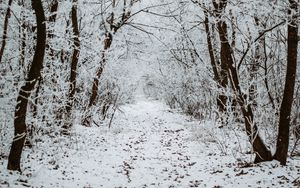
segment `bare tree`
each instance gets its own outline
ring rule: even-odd
[[[27,26],[24,20],[24,11],[21,11],[21,20],[20,18],[21,23],[19,27],[20,33],[20,55],[19,66],[20,68],[24,67],[25,61],[25,56],[26,40],[27,36],[26,32]],[[24,8],[25,4],[24,6],[24,2],[23,0],[19,0],[18,2],[19,6],[23,6]]]
[[[75,91],[76,87],[77,67],[78,61],[79,61],[80,49],[79,31],[77,13],[77,0],[73,0],[73,4],[71,12],[72,25],[73,33],[73,37],[74,49],[71,62],[71,70],[69,84],[68,101],[66,107],[66,112],[65,121],[66,121],[63,127],[65,130],[63,131],[67,131],[72,125],[72,112],[74,100]]]
[[[220,56],[221,60],[220,62],[221,66],[220,67],[219,78],[219,82],[222,88],[226,88],[228,85],[228,74],[227,72],[228,64],[233,63],[233,52],[230,45],[228,41],[227,25],[223,18],[222,19],[222,14],[225,10],[227,3],[227,1],[221,1],[218,3],[214,0],[213,3],[215,10],[216,17],[218,21],[217,22],[217,28],[219,33],[219,37],[221,44]],[[227,98],[225,95],[221,94],[218,99],[218,105],[219,105],[222,112],[226,111],[226,106]]]
[[[7,36],[8,22],[11,12],[11,10],[12,0],[9,0],[8,2],[8,6],[4,20],[3,34],[2,37],[2,44],[0,50],[0,63],[2,62],[2,58],[4,53],[4,48],[5,50]]]
[[[295,86],[296,73],[297,67],[297,59],[298,51],[297,53],[299,37],[298,36],[298,19],[299,10],[298,12],[299,0],[289,0],[288,19],[288,24],[287,28],[288,32],[287,45],[288,50],[287,53],[287,67],[283,97],[280,110],[279,123],[278,127],[279,129],[277,140],[277,147],[276,152],[273,159],[279,160],[282,165],[286,165],[289,142],[291,115],[291,110],[293,102],[293,98]]]
[[[218,65],[219,63],[215,55],[215,50],[213,47],[212,40],[212,36],[210,28],[208,11],[204,9],[204,13],[205,17],[204,22],[207,40],[207,44],[209,53],[210,60],[213,71],[215,83],[216,82],[220,88],[220,86],[224,86],[228,85],[223,81],[223,83],[221,77],[220,79],[220,74],[218,70],[220,69]],[[226,110],[226,105],[227,97],[222,94],[220,94],[217,99],[217,103],[220,112],[225,112]],[[225,74],[224,76],[223,74],[223,80],[224,78]],[[224,73],[223,71],[222,73]]]
[[[34,119],[35,118],[37,118],[38,112],[39,95],[41,94],[42,87],[45,83],[42,76],[40,76],[38,80],[34,96],[34,103],[32,111]],[[50,17],[46,18],[48,21],[48,27],[55,23],[56,19],[57,12],[58,8],[58,1],[56,0],[52,0],[48,8],[49,8],[50,13]],[[54,34],[52,30],[48,29],[47,32],[46,51],[47,52],[48,52],[51,59],[53,61],[55,57],[54,56],[54,49],[52,49],[49,43],[50,43],[50,40],[52,40],[54,36]],[[33,124],[32,127],[28,127],[28,131],[29,133],[27,136],[31,137],[32,140],[33,135],[33,131],[35,128]],[[24,145],[31,145],[31,143],[29,143],[29,139],[26,139],[26,144]],[[21,46],[22,50],[22,55],[23,53],[23,49],[24,49],[26,44],[24,45],[23,46],[23,41]],[[50,68],[50,63],[47,63],[47,68]],[[46,56],[48,55],[46,52]],[[51,80],[55,80],[54,78]]]
[[[246,100],[247,96],[242,92],[238,75],[237,70],[234,63],[233,56],[233,51],[229,42],[228,39],[227,25],[225,21],[221,18],[220,14],[224,12],[227,4],[227,0],[225,0],[218,2],[213,0],[213,4],[216,10],[217,10],[217,14],[220,20],[218,22],[218,27],[219,35],[221,43],[221,63],[222,71],[227,71],[221,74],[223,75],[222,82],[221,80],[223,88],[227,82],[225,79],[229,79],[230,83],[235,95],[236,99],[240,106],[244,118],[246,131],[249,138],[249,140],[252,144],[253,149],[256,155],[255,162],[259,162],[268,160],[272,160],[272,156],[271,153],[265,145],[259,134],[257,125],[254,122],[254,117],[252,109],[251,104],[248,104]]]
[[[25,84],[20,89],[15,110],[15,114],[14,125],[15,128],[14,137],[8,159],[8,164],[7,168],[10,170],[16,170],[21,171],[20,167],[20,163],[21,155],[26,136],[26,119],[28,100],[35,86],[37,81],[41,75],[41,73],[45,51],[46,41],[46,30],[44,10],[42,4],[41,0],[31,0],[32,6],[35,12],[37,24],[37,37],[35,53],[32,62],[31,66],[26,79],[25,80]]]
[[[52,0],[49,8],[50,10],[50,15],[48,19],[49,23],[50,24],[54,24],[56,21],[57,16],[58,4],[58,0],[53,0],[53,2]],[[50,54],[51,58],[54,58],[54,51],[50,46],[48,41],[47,46],[47,47],[50,51]],[[48,31],[47,37],[49,38],[47,39],[53,39],[54,35],[53,31]]]
[[[297,37],[298,29],[298,22],[297,17],[298,7],[298,1],[294,0],[289,0],[288,21],[288,39],[287,43],[288,47],[287,58],[287,71],[282,103],[280,111],[279,130],[277,141],[277,149],[275,155],[273,156],[262,140],[259,134],[257,125],[254,121],[253,106],[247,101],[248,95],[242,92],[239,75],[238,74],[237,69],[232,58],[233,56],[230,44],[228,41],[227,27],[225,22],[219,22],[218,27],[221,43],[221,62],[222,58],[226,62],[225,66],[228,74],[228,76],[232,89],[239,104],[244,118],[246,131],[253,148],[255,155],[256,153],[255,163],[276,159],[284,166],[286,163],[289,141],[289,132],[291,111],[295,82],[297,59],[298,35]],[[219,2],[213,1],[214,7],[220,8],[221,7],[225,8],[228,1],[224,0]],[[268,30],[264,31],[266,32],[261,33],[255,41],[257,42]],[[247,50],[242,57],[241,62],[245,56]],[[223,51],[222,49],[223,44]]]
[[[90,126],[92,120],[92,116],[89,113],[90,108],[95,104],[98,97],[99,84],[104,68],[106,64],[106,59],[105,54],[109,48],[110,48],[113,41],[113,35],[124,25],[125,25],[131,16],[131,12],[130,9],[136,1],[134,0],[129,0],[129,4],[127,0],[123,0],[123,11],[121,15],[117,15],[113,10],[120,2],[116,2],[116,0],[112,0],[111,4],[112,8],[112,12],[110,13],[109,17],[105,18],[101,18],[103,19],[103,24],[105,31],[105,38],[103,44],[103,50],[101,53],[101,60],[96,71],[96,75],[94,78],[91,91],[91,94],[87,108],[88,115],[87,113],[82,121],[82,123],[86,126]]]

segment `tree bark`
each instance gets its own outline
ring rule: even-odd
[[[90,114],[90,107],[94,105],[95,104],[98,97],[98,91],[100,79],[104,69],[106,62],[105,52],[110,48],[113,40],[113,34],[115,34],[129,19],[131,15],[131,11],[126,9],[126,1],[124,0],[122,17],[119,21],[115,21],[115,14],[113,10],[110,15],[110,18],[105,19],[107,20],[105,21],[109,24],[109,28],[105,28],[106,32],[103,46],[104,46],[100,63],[100,65],[96,71],[96,76],[93,81],[92,91],[87,109],[85,116],[82,121],[82,124],[89,127],[92,120],[92,116]],[[112,4],[111,5],[113,9],[115,8],[118,3],[117,4],[115,0],[112,0]],[[131,1],[129,6],[132,6],[134,2],[135,1]]]
[[[221,62],[219,74],[219,83],[222,88],[226,89],[228,85],[228,78],[227,67],[228,61],[232,60],[232,56],[231,49],[227,47],[225,42],[228,40],[227,37],[227,27],[226,23],[222,20],[222,14],[225,10],[227,3],[227,1],[223,1],[218,3],[214,0],[213,3],[215,10],[216,16],[218,20],[217,22],[217,26],[219,34],[219,37],[221,45],[221,50],[220,54]],[[228,97],[223,94],[218,95],[217,103],[221,112],[226,112],[227,103]]]
[[[287,55],[287,69],[285,83],[284,92],[280,110],[279,125],[278,124],[279,130],[277,140],[277,148],[274,157],[274,159],[279,161],[281,165],[286,165],[287,157],[289,142],[289,135],[291,110],[293,101],[296,74],[297,64],[297,59],[298,37],[298,19],[297,15],[298,11],[298,0],[289,0],[289,6],[288,15],[289,17],[287,30],[288,28]]]
[[[20,52],[19,69],[21,70],[25,65],[25,58],[26,42],[26,36],[27,38],[26,29],[26,25],[24,19],[25,19],[24,15],[24,11],[22,11],[21,14],[21,20],[20,18],[21,24],[19,28],[20,30],[20,36],[19,34],[20,42],[20,49],[19,47]],[[19,0],[18,3],[19,6],[24,6],[24,2],[23,0]]]
[[[3,34],[2,37],[2,44],[0,50],[0,63],[2,62],[2,58],[4,53],[4,51],[6,44],[7,34],[8,22],[10,15],[11,10],[12,0],[9,0],[8,5],[8,6],[4,20]]]
[[[43,79],[40,77],[37,84],[37,88],[36,90],[34,104],[35,104],[33,108],[33,116],[36,117],[38,113],[38,109],[37,106],[39,99],[39,97],[38,97],[40,93],[42,84],[44,83]],[[58,2],[59,1],[55,0],[51,2],[50,9],[50,15],[48,19],[48,23],[51,24],[51,23],[55,23],[56,19],[56,14],[58,7]],[[54,35],[53,36],[53,31],[49,31],[48,29],[47,37],[46,50],[49,50],[49,54],[51,58],[52,61],[54,61],[54,50],[50,47],[49,43],[51,39],[52,39]],[[49,62],[47,67],[50,68],[50,65]],[[23,46],[22,44],[22,48],[23,50]],[[25,51],[24,52],[25,54]],[[54,78],[53,79],[54,81]]]
[[[77,9],[77,0],[73,0],[73,4],[71,14],[72,21],[73,37],[74,45],[74,49],[71,62],[71,70],[69,84],[68,101],[66,107],[66,117],[65,121],[66,121],[63,127],[65,130],[63,131],[67,131],[72,125],[72,112],[74,100],[75,90],[76,89],[77,65],[79,60],[80,50],[79,30],[78,26]]]
[[[233,52],[231,48],[230,44],[228,40],[228,36],[227,25],[225,21],[223,21],[220,15],[225,9],[227,2],[228,1],[224,0],[218,3],[214,0],[213,2],[219,16],[218,27],[221,44],[221,82],[223,87],[228,86],[228,78],[235,94],[236,99],[241,108],[245,123],[246,132],[251,143],[256,156],[254,163],[270,160],[272,160],[272,156],[270,152],[264,143],[259,134],[257,125],[254,122],[254,118],[252,110],[251,105],[246,103],[248,102],[244,99],[248,97],[242,93],[239,82],[239,78],[236,67],[234,65]]]
[[[89,108],[90,107],[95,104],[96,98],[97,100],[98,92],[99,80],[103,72],[104,67],[106,62],[105,55],[105,51],[106,51],[110,48],[113,38],[112,39],[112,34],[108,33],[107,32],[104,42],[104,51],[102,53],[102,59],[100,65],[101,66],[97,69],[96,76],[94,79],[92,90],[92,94],[90,98],[89,104]]]
[[[49,23],[50,24],[54,24],[56,21],[57,12],[58,8],[58,2],[57,0],[53,0],[50,5],[50,15],[48,19]],[[50,50],[49,54],[52,60],[54,60],[54,50],[50,47],[49,42],[51,41],[48,41],[46,48]],[[53,38],[54,36],[53,31],[48,31],[48,35],[47,36],[49,40],[54,39]]]
[[[56,20],[57,13],[58,7],[58,0],[53,0],[50,5],[50,15],[48,19],[50,23],[51,21],[53,24]],[[49,34],[50,34],[54,35],[50,32]]]
[[[207,40],[208,49],[210,58],[211,65],[213,70],[214,78],[215,82],[217,83],[219,88],[225,84],[222,82],[219,74],[217,62],[215,56],[211,38],[212,36],[210,31],[209,24],[208,14],[206,10],[204,12],[205,18],[204,22],[206,34]],[[227,97],[222,94],[218,94],[220,95],[217,98],[217,104],[220,112],[224,112],[226,111],[226,107]]]
[[[45,17],[43,8],[41,0],[32,0],[31,3],[36,15],[37,25],[37,41],[36,48],[31,67],[27,76],[25,84],[20,89],[19,94],[17,100],[17,105],[15,111],[14,127],[15,127],[14,137],[8,159],[8,167],[7,165],[8,170],[16,170],[21,171],[20,167],[20,163],[21,155],[25,140],[26,136],[26,117],[28,101],[28,98],[31,94],[37,81],[40,76],[43,65],[43,61],[45,52],[46,40],[46,32]]]
[[[87,113],[84,118],[82,122],[82,124],[88,127],[91,126],[92,117],[89,112],[90,108],[95,104],[98,97],[99,84],[101,76],[103,72],[106,62],[105,56],[105,52],[109,49],[112,43],[113,39],[112,34],[110,33],[106,33],[106,37],[104,41],[104,51],[103,49],[100,65],[96,71],[96,76],[93,81],[92,90],[92,91],[87,109]]]
[[[254,122],[254,117],[253,112],[251,106],[251,104],[247,104],[246,100],[244,100],[248,97],[241,91],[238,74],[237,75],[237,70],[234,65],[232,60],[228,61],[228,69],[229,79],[233,90],[236,96],[238,104],[240,105],[244,119],[245,123],[246,132],[248,136],[250,143],[252,144],[253,150],[256,156],[254,161],[255,163],[272,160],[272,155],[270,151],[266,146],[260,136],[259,133],[257,125]],[[225,42],[227,48],[230,48],[229,43]],[[228,49],[225,51],[229,52]]]
[[[210,60],[214,75],[214,79],[218,84],[220,80],[220,79],[218,71],[217,66],[216,60],[212,43],[211,36],[212,38],[209,26],[209,23],[208,14],[206,10],[204,12],[205,18],[204,22],[206,34],[207,40],[208,49],[210,58]]]

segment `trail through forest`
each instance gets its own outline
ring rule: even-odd
[[[110,130],[105,126],[87,128],[79,125],[75,127],[74,133],[69,137],[49,141],[45,140],[35,147],[44,148],[45,151],[25,150],[23,157],[24,171],[21,175],[17,173],[12,177],[5,169],[6,161],[2,160],[1,169],[0,187],[97,187],[227,187],[290,187],[297,186],[297,173],[299,173],[299,161],[281,168],[277,162],[265,163],[252,167],[244,168],[238,160],[231,154],[221,156],[217,143],[211,138],[197,138],[205,133],[196,133],[195,126],[212,126],[210,125],[201,125],[187,117],[171,110],[159,101],[140,99],[136,103],[122,106]],[[204,127],[202,131],[207,131]]]
[[[279,1],[178,0],[106,0],[99,1],[77,0],[63,1],[55,0],[7,1],[0,0],[0,188],[95,188],[198,187],[216,188],[221,187],[300,187],[300,81],[298,36],[299,32],[299,0]]]

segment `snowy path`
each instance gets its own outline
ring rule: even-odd
[[[76,135],[65,140],[61,138],[53,144],[48,143],[48,148],[43,151],[30,154],[30,158],[26,158],[29,152],[24,154],[23,168],[25,168],[23,175],[16,175],[14,180],[7,172],[0,175],[0,187],[41,187],[88,188],[135,187],[139,188],[154,187],[239,187],[293,187],[292,181],[298,178],[296,174],[300,172],[300,166],[294,165],[274,168],[278,163],[270,163],[254,168],[239,168],[233,155],[221,156],[215,142],[201,142],[194,139],[192,126],[197,126],[197,122],[189,121],[187,117],[170,111],[161,102],[141,100],[134,104],[121,107],[123,112],[117,115],[112,128],[102,127],[85,128],[80,126],[76,126]],[[1,162],[0,169],[3,173],[6,164]],[[45,145],[39,147],[45,148]]]
[[[190,132],[186,130],[183,123],[186,121],[183,116],[169,112],[165,106],[158,102],[152,101],[141,101],[134,105],[129,105],[123,108],[125,113],[123,118],[117,119],[115,123],[118,127],[113,128],[112,133],[107,133],[106,139],[102,144],[109,146],[106,151],[99,152],[101,166],[98,178],[103,178],[99,182],[103,183],[104,187],[168,187],[173,186],[178,187],[185,180],[184,186],[195,182],[185,177],[191,176],[189,170],[196,162],[191,160],[190,149],[187,144]]]

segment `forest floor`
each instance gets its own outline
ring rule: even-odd
[[[192,120],[188,117],[171,110],[160,102],[153,100],[140,100],[133,104],[129,104],[121,107],[122,112],[118,113],[111,128],[107,129],[107,126],[86,128],[79,125],[73,128],[74,133],[68,137],[55,137],[43,142],[39,142],[33,149],[25,149],[22,160],[23,174],[8,172],[6,169],[7,159],[0,159],[0,188],[10,187],[15,188],[21,187],[52,188],[58,187],[71,188],[78,187],[82,188],[117,187],[121,188],[130,187],[144,188],[149,187],[207,187],[211,188],[228,187],[300,187],[300,158],[289,159],[288,165],[283,167],[276,162],[268,162],[257,165],[252,165],[246,162],[253,160],[253,155],[246,154],[250,151],[235,152],[239,147],[235,139],[245,137],[240,133],[234,133],[238,136],[234,138],[229,134],[226,140],[221,140],[227,135],[221,130],[213,132],[211,128],[212,122],[200,123]],[[238,142],[246,142],[247,138]]]

